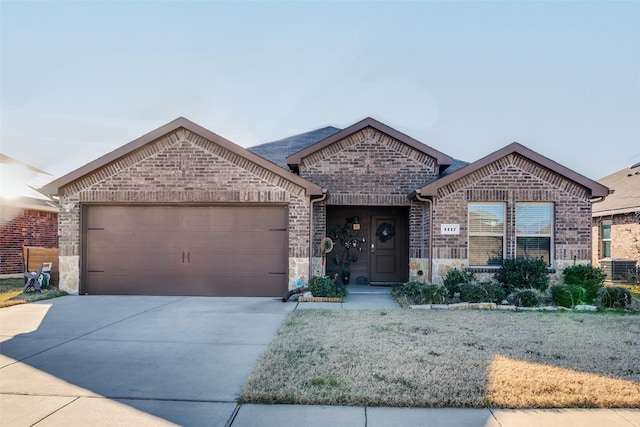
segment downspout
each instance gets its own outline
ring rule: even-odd
[[[415,196],[418,201],[424,202],[429,204],[429,225],[428,248],[429,259],[428,272],[428,276],[427,278],[429,283],[432,283],[432,278],[433,262],[432,243],[433,227],[432,210],[433,203],[431,199],[425,198],[420,195],[420,189],[416,189]]]
[[[314,231],[313,224],[313,216],[314,204],[326,200],[327,196],[327,189],[323,188],[321,197],[316,199],[310,199],[310,213],[309,220],[310,228],[309,235],[310,239],[309,244],[309,273],[308,277],[310,281],[313,276],[313,235]]]

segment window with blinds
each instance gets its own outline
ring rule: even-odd
[[[553,203],[516,203],[516,257],[521,257],[529,259],[541,259],[545,261],[548,266],[551,266],[551,258],[553,235]]]
[[[501,266],[504,257],[505,241],[505,203],[469,203],[468,208],[469,266]]]

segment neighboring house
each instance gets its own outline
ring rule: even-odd
[[[278,296],[311,276],[338,272],[349,263],[352,284],[358,279],[373,283],[398,283],[411,279],[439,281],[449,268],[464,266],[479,272],[495,272],[503,259],[519,255],[541,257],[554,269],[575,263],[588,263],[591,258],[591,199],[607,196],[608,189],[516,143],[467,165],[369,117],[343,130],[330,129],[329,135],[316,142],[312,136],[301,144],[285,139],[253,148],[270,161],[181,117],[47,185],[44,191],[61,197],[60,238],[61,288],[71,293],[116,294]],[[324,237],[343,233],[331,253],[323,254],[321,243]]]
[[[601,179],[597,181],[615,191],[602,201],[596,200],[593,205],[592,211],[593,221],[593,265],[602,267],[608,275],[610,279],[623,280],[636,263],[640,264],[640,163],[638,163]]]
[[[49,174],[39,169],[21,162],[3,154],[0,155],[0,275],[24,274],[23,257],[23,246],[32,246],[54,248],[58,246],[58,204],[56,200],[39,192],[36,188],[51,179]]]

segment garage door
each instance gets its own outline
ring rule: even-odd
[[[286,292],[288,275],[288,214],[285,206],[89,206],[85,209],[83,245],[83,276],[82,293],[94,294],[242,296],[280,296]]]

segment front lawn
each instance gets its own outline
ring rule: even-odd
[[[619,314],[428,310],[354,311],[298,310],[291,313],[252,373],[241,394],[239,402],[418,407],[486,407],[525,408],[579,407],[640,407],[640,316]]]
[[[65,295],[67,295],[67,293],[56,288],[44,289],[39,293],[30,292],[25,294],[21,293],[25,282],[23,278],[4,278],[0,280],[0,308],[24,303],[53,298]]]

